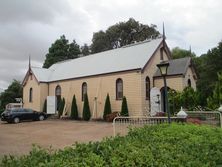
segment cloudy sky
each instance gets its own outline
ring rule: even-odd
[[[46,53],[51,44],[63,34],[71,41],[75,39],[80,46],[86,43],[90,45],[93,33],[100,30],[104,30],[111,25],[121,21],[126,21],[131,17],[144,24],[154,24],[158,26],[158,30],[162,33],[162,23],[165,22],[165,26],[167,38],[167,42],[170,48],[178,46],[185,49],[189,49],[190,44],[192,47],[192,51],[199,55],[206,53],[208,49],[217,46],[218,42],[222,40],[222,24],[221,20],[222,12],[222,0],[129,0],[40,0],[0,0],[0,88],[4,89],[15,79],[22,81],[27,70],[28,64],[28,58],[31,54],[32,65],[41,67],[44,61]]]

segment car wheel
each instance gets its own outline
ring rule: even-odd
[[[43,121],[45,119],[44,115],[40,115],[39,117],[39,121]]]
[[[19,123],[20,121],[21,120],[17,117],[16,117],[13,119],[14,123]]]

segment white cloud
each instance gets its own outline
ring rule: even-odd
[[[10,1],[0,0],[0,64],[1,68],[0,73],[0,87],[5,88],[14,78],[22,80],[25,74],[27,68],[28,56],[31,55],[34,65],[41,66],[50,45],[64,33],[70,41],[74,39],[81,45],[84,43],[91,43],[93,32],[103,30],[112,25],[121,21],[126,21],[132,17],[144,24],[157,24],[159,32],[162,32],[162,23],[165,22],[167,41],[170,48],[178,46],[187,49],[191,45],[193,51],[199,55],[206,52],[210,48],[215,47],[222,37],[222,23],[220,22],[222,14],[222,1],[218,0],[185,0],[132,0],[96,0],[92,1],[88,0],[40,0],[36,1],[32,0]]]

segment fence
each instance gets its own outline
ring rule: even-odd
[[[138,116],[132,117],[134,116],[128,117],[123,117],[119,116],[121,117],[116,117],[113,121],[113,133],[115,137],[117,135],[115,134],[124,135],[128,134],[129,128],[142,127],[145,125],[155,125],[169,122],[167,117],[152,117]],[[213,126],[217,126],[222,128],[222,124],[221,113],[216,111],[209,111],[211,112],[205,111],[186,111],[187,115],[188,113],[187,122],[195,123],[196,124],[205,124]],[[184,121],[184,119],[180,119],[176,117],[171,117],[171,122],[180,122]]]
[[[165,123],[169,122],[167,117],[148,117],[142,116],[132,117],[134,116],[128,117],[120,117],[122,116],[114,118],[113,123],[113,133],[115,137],[117,135],[115,134],[126,135],[128,133],[129,129],[130,128],[141,127],[145,125],[153,125]],[[171,122],[178,122],[182,120],[176,117],[171,117]]]
[[[221,113],[217,111],[186,111],[187,115],[188,113],[187,122],[189,122],[199,124],[205,124],[213,126],[217,126],[222,128],[222,124]]]

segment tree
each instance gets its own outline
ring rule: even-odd
[[[76,101],[76,98],[74,94],[72,101],[71,112],[71,119],[73,119],[77,120],[78,118],[78,109]]]
[[[196,55],[193,51],[191,54],[191,51],[179,48],[180,47],[176,47],[172,49],[171,54],[173,59],[177,59],[187,57],[194,57],[192,58],[196,57]]]
[[[120,115],[123,116],[129,116],[128,109],[127,101],[125,96],[124,95],[122,102],[121,111]]]
[[[89,105],[87,92],[84,96],[84,100],[83,113],[83,118],[85,121],[89,121],[91,116],[90,108]]]
[[[85,56],[90,54],[91,53],[90,48],[87,44],[84,44],[81,48],[81,53]]]
[[[104,108],[103,119],[105,120],[107,115],[112,113],[111,108],[111,106],[109,94],[107,94],[107,95]]]
[[[96,53],[124,46],[132,43],[136,41],[136,42],[143,41],[146,39],[153,37],[153,38],[158,37],[159,33],[156,29],[156,25],[147,26],[149,25],[144,25],[136,21],[132,18],[131,18],[126,22],[121,22],[109,27],[104,33],[104,31],[100,31],[93,34],[93,36],[91,48],[92,53]]]
[[[65,105],[65,99],[63,97],[59,104],[58,113],[58,114],[59,119],[61,115],[62,116]]]
[[[205,100],[209,97],[212,97],[215,86],[218,78],[217,74],[218,72],[222,72],[222,65],[221,67],[222,61],[222,42],[220,42],[217,47],[215,47],[210,50],[205,54],[204,54],[199,57],[195,58],[195,65],[197,69],[199,76],[197,83],[197,88],[201,93],[201,101],[202,105],[206,106],[207,104],[207,100]]]
[[[1,111],[5,109],[5,107],[8,103],[12,103],[16,102],[15,98],[22,98],[23,94],[22,86],[20,82],[16,80],[13,80],[13,81],[8,87],[5,91],[0,94],[0,99],[1,103],[0,108]]]
[[[222,104],[222,73],[218,73],[218,81],[216,82],[214,90],[212,96],[208,97],[207,102],[207,104],[209,108],[214,110],[218,108],[219,108],[220,104]]]
[[[46,58],[44,63],[43,66],[44,68],[48,68],[55,63],[69,59],[72,59],[77,58],[80,53],[80,49],[78,44],[77,44],[74,39],[72,43],[71,43],[66,39],[65,35],[63,35],[53,43],[49,49],[47,55],[46,53]]]

